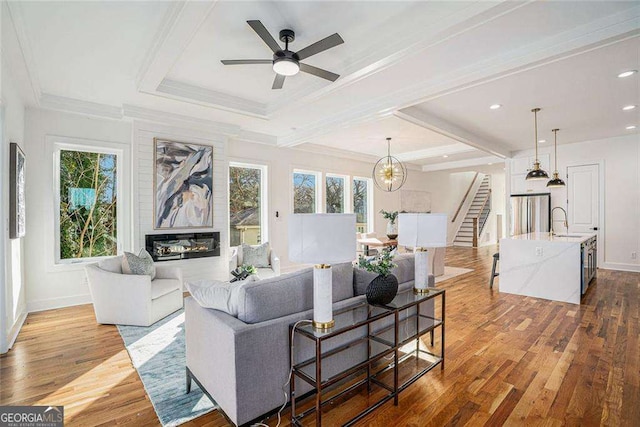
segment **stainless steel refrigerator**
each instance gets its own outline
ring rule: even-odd
[[[550,210],[551,200],[550,193],[537,193],[535,194],[521,194],[511,195],[510,200],[510,236],[538,232],[550,232]]]

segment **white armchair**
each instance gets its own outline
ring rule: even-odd
[[[280,275],[280,260],[273,250],[270,247],[269,252],[269,259],[270,267],[264,268],[257,268],[257,274],[260,279],[263,279],[278,276]],[[229,273],[243,264],[243,260],[242,245],[238,246],[234,246],[230,248],[229,265]]]
[[[156,265],[156,278],[152,281],[148,275],[131,275],[122,273],[121,262],[121,257],[119,256],[88,265],[85,268],[97,322],[103,324],[115,324],[139,326],[148,326],[183,307],[182,277],[181,270],[175,267]]]

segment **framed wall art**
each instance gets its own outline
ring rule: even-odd
[[[177,142],[154,137],[154,229],[163,229],[213,228],[213,146]]]
[[[10,201],[9,205],[10,209],[10,229],[9,233],[11,239],[21,238],[26,234],[26,216],[25,212],[26,208],[25,201],[25,157],[24,153],[17,144],[12,142],[10,145],[10,192]]]

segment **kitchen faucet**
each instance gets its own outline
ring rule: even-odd
[[[561,207],[554,207],[551,212],[550,236],[551,235],[552,237],[555,233],[554,234],[553,221],[553,216],[554,212],[556,209],[560,209],[564,214],[564,225],[568,234],[568,224],[567,213],[565,209]]]

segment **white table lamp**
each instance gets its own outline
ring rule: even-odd
[[[398,219],[398,244],[404,246],[414,248],[415,266],[415,277],[414,288],[416,292],[424,292],[428,287],[429,266],[428,261],[428,251],[424,248],[435,247],[445,247],[447,244],[447,214],[437,213],[430,214],[424,213],[400,213]]]
[[[291,214],[289,218],[289,261],[308,264],[315,264],[313,276],[314,282],[313,299],[314,303],[313,326],[317,329],[327,329],[333,327],[335,323],[332,314],[332,274],[331,263],[352,262],[356,255],[356,214]]]

